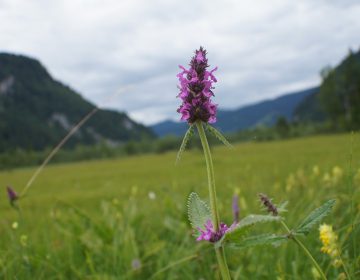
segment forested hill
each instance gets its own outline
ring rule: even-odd
[[[96,107],[86,100],[79,94],[67,86],[52,78],[45,68],[37,60],[24,56],[5,53],[0,53],[0,152],[16,148],[40,150],[54,145],[62,139],[73,125],[80,121],[84,116]],[[146,127],[131,120],[125,113],[109,110],[99,110],[72,138],[68,144],[68,148],[77,144],[93,144],[101,142],[116,145],[127,141],[154,137],[153,132]]]
[[[328,120],[338,129],[356,129],[360,128],[360,51],[355,52],[350,50],[346,57],[342,60],[340,64],[333,68],[327,67],[321,71],[322,81],[320,88],[302,101],[295,110],[294,115],[297,120],[312,122]]]

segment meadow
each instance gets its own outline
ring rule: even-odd
[[[31,167],[0,172],[0,183],[3,189],[0,202],[1,219],[0,226],[0,279],[219,279],[213,248],[209,243],[195,241],[187,218],[186,199],[190,192],[196,191],[203,199],[207,198],[207,178],[202,151],[197,149],[184,153],[179,164],[175,166],[176,152],[170,152],[159,155],[147,155],[116,159],[63,164],[48,165],[34,183],[25,197],[19,201],[20,211],[11,207],[6,197],[5,186],[10,185],[20,193],[35,169]],[[231,206],[234,193],[239,194],[240,218],[252,213],[263,213],[257,195],[260,191],[267,194],[276,202],[289,201],[288,212],[284,214],[288,225],[295,226],[312,210],[331,198],[338,200],[333,211],[324,222],[331,224],[338,235],[343,259],[353,279],[360,279],[360,148],[359,134],[330,135],[261,143],[253,142],[237,144],[233,149],[217,146],[213,150],[213,156],[221,219],[229,224],[233,221]],[[277,247],[269,246],[238,250],[227,248],[227,258],[233,279],[316,279],[317,275],[311,263],[292,241]],[[319,232],[317,228],[306,238],[301,238],[319,262],[329,279],[344,279],[343,267],[333,267],[330,256],[320,252]],[[264,233],[268,232],[285,233],[279,224],[272,224],[254,228],[254,232]]]

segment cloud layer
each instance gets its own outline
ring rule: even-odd
[[[188,63],[194,49],[202,45],[208,49],[210,65],[219,67],[217,74],[219,82],[215,90],[217,103],[223,108],[232,108],[295,90],[300,90],[319,83],[319,70],[328,64],[336,65],[350,48],[359,49],[360,13],[360,1],[295,1],[278,0],[238,1],[225,0],[221,1],[125,0],[61,0],[57,1],[35,0],[0,0],[0,51],[14,52],[32,56],[41,60],[54,77],[69,85],[98,105],[127,111],[136,120],[148,124],[168,118],[178,119],[176,109],[181,102],[174,97],[178,94],[176,75],[178,71],[177,65]]]

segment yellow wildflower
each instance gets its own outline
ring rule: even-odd
[[[298,169],[296,173],[297,181],[299,186],[303,187],[307,185],[306,180],[307,182],[307,179],[305,175],[304,170],[300,168],[301,169]]]
[[[20,239],[20,243],[23,247],[27,247],[27,243],[28,239],[27,235],[21,235]]]
[[[294,174],[291,173],[288,177],[286,181],[286,191],[289,192],[294,188],[296,184],[296,180]]]
[[[240,196],[241,191],[240,188],[236,187],[234,190],[234,195]]]
[[[320,169],[318,165],[315,165],[312,170],[313,172],[313,177],[318,177],[320,174]]]
[[[17,223],[16,221],[12,223],[12,227],[15,231],[18,227],[18,221]]]
[[[341,265],[340,252],[338,248],[338,243],[337,245],[338,238],[337,234],[333,231],[333,229],[331,225],[323,224],[319,227],[320,235],[320,239],[323,245],[321,249],[322,252],[329,255],[332,259],[332,263],[335,267],[339,267]]]
[[[332,172],[332,176],[333,182],[335,185],[339,183],[343,176],[343,171],[339,166],[335,166],[334,168],[333,166]]]
[[[322,179],[323,183],[327,186],[330,186],[332,183],[332,178],[328,172],[326,172],[323,177]]]

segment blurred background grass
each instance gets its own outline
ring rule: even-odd
[[[196,191],[202,198],[207,199],[207,186],[205,165],[201,149],[185,153],[179,165],[175,166],[175,153],[137,156],[127,158],[54,165],[48,166],[31,187],[26,197],[19,202],[22,211],[18,212],[9,206],[4,190],[0,204],[1,214],[0,260],[1,278],[8,279],[147,279],[153,275],[157,279],[212,279],[218,277],[216,265],[211,246],[194,242],[186,215],[186,198],[191,191]],[[295,227],[310,211],[330,198],[337,198],[337,204],[334,211],[326,220],[338,232],[343,251],[343,256],[355,278],[359,276],[359,225],[351,229],[351,223],[358,223],[359,218],[360,154],[358,133],[332,136],[320,136],[264,143],[245,143],[237,145],[233,149],[214,147],[213,152],[217,188],[221,217],[228,224],[232,223],[231,203],[234,192],[240,191],[241,218],[250,213],[262,212],[256,194],[264,191],[277,202],[289,200],[289,212],[285,215],[288,224]],[[311,264],[294,244],[290,242],[278,248],[258,248],[239,251],[227,249],[228,261],[234,278],[245,279],[312,279]],[[34,171],[33,167],[0,172],[1,185],[12,185],[19,193]],[[314,231],[305,242],[328,273],[330,279],[335,279],[342,271],[331,266],[329,257],[321,253],[318,232]],[[256,228],[257,232],[271,231],[282,232],[279,224]]]

